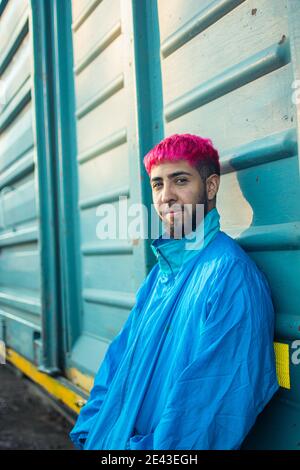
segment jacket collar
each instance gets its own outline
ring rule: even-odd
[[[161,271],[167,274],[176,274],[182,268],[180,267],[196,255],[216,236],[220,229],[220,216],[216,208],[214,208],[209,211],[201,222],[196,228],[195,231],[191,232],[188,236],[178,239],[163,238],[164,234],[162,235],[151,243],[151,247],[158,261]]]

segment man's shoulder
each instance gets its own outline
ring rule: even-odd
[[[271,298],[271,290],[267,278],[263,272],[256,264],[239,244],[235,240],[225,233],[220,231],[211,243],[207,246],[203,257],[199,258],[199,262],[193,276],[195,289],[199,289],[201,285],[201,292],[205,293],[203,298],[210,304],[214,303],[216,299],[228,296],[228,298],[243,299],[248,298],[254,300]]]
[[[211,250],[212,254],[219,257],[224,260],[236,259],[240,259],[241,261],[253,263],[253,261],[243,248],[239,244],[236,240],[224,232],[220,230],[215,238],[211,244]]]
[[[213,241],[210,245],[210,248],[207,252],[207,256],[208,260],[214,261],[215,270],[226,272],[226,270],[233,266],[242,271],[244,270],[251,271],[261,277],[262,272],[254,261],[239,244],[238,242],[223,231],[219,231],[219,232]]]

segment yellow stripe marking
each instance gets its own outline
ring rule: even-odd
[[[287,389],[291,389],[290,378],[289,355],[289,345],[282,343],[274,342],[274,347],[276,362],[276,370],[278,382],[280,386]]]
[[[86,402],[82,396],[78,394],[48,375],[39,371],[32,363],[16,352],[9,348],[6,350],[6,359],[34,381],[44,388],[49,393],[62,402],[78,414],[81,408]]]
[[[71,368],[66,371],[67,376],[73,383],[89,393],[91,390],[93,386],[94,382],[94,377],[86,375],[79,371],[79,370],[75,368]]]

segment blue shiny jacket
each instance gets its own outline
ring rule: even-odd
[[[136,302],[120,332],[111,343],[96,375],[88,402],[82,409],[70,436],[76,447],[83,449],[153,449],[157,450],[196,449],[238,449],[260,413],[279,387],[276,375],[273,341],[274,327],[274,313],[269,287],[263,274],[252,260],[233,239],[220,230],[218,210],[213,208],[196,230],[198,244],[193,247],[186,238],[166,240],[160,237],[151,244],[158,261],[137,292]]]

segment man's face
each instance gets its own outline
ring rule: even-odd
[[[178,160],[173,162],[166,162],[154,166],[151,171],[150,180],[152,191],[153,202],[157,213],[164,223],[167,232],[171,238],[180,238],[188,234],[191,230],[195,230],[198,223],[202,220],[202,216],[206,214],[208,201],[207,198],[206,185],[202,180],[200,175],[196,168],[192,167],[186,160]],[[204,204],[201,208],[204,212],[197,212],[198,216],[196,218],[196,204]]]

